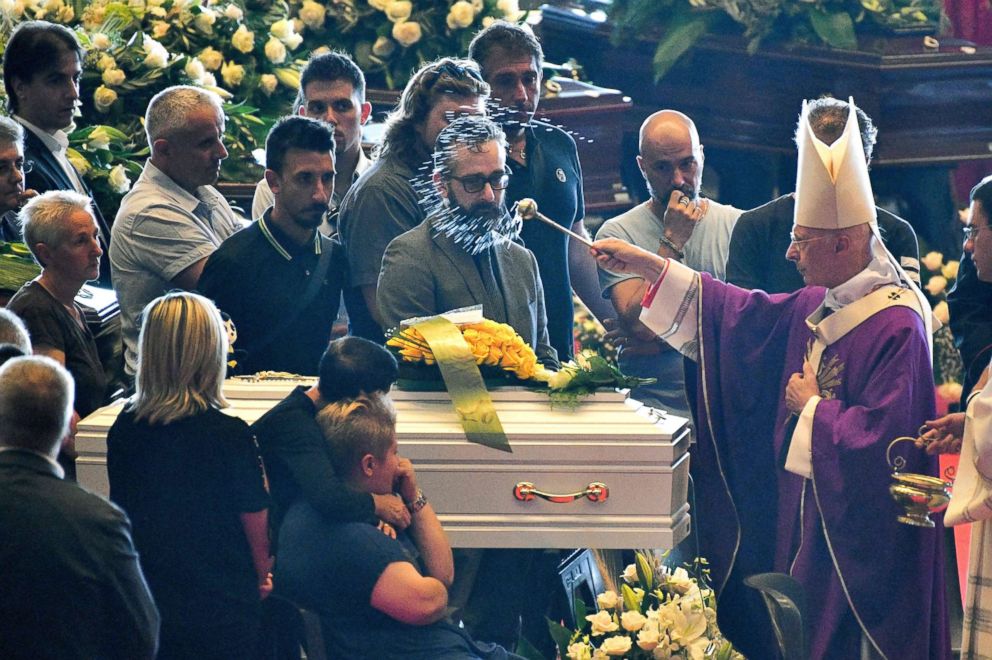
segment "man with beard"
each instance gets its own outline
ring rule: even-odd
[[[637,163],[651,193],[648,201],[605,223],[597,233],[597,239],[616,238],[673,259],[722,280],[732,231],[741,210],[699,197],[705,155],[695,125],[687,115],[671,110],[662,110],[648,117],[640,128]],[[603,296],[610,298],[619,315],[618,322],[627,338],[620,351],[619,364],[625,374],[657,379],[656,383],[635,388],[630,396],[644,403],[687,418],[691,416],[685,394],[681,354],[658,338],[639,321],[641,302],[649,283],[632,273],[618,274],[600,269]]]
[[[237,348],[246,352],[239,370],[246,373],[270,370],[312,375],[329,341],[345,277],[345,261],[340,243],[318,232],[335,184],[334,135],[327,124],[296,115],[279,120],[266,139],[266,180],[274,194],[274,205],[246,229],[229,238],[209,257],[200,280],[199,291],[213,299],[220,309],[230,315],[238,331]]]
[[[586,236],[582,173],[574,140],[564,130],[534,119],[542,86],[543,49],[528,27],[497,21],[477,33],[469,47],[469,57],[479,64],[484,79],[490,85],[493,102],[491,117],[503,127],[509,142],[507,163],[513,176],[506,194],[508,208],[522,198],[534,198],[543,214],[580,235]],[[593,314],[602,319],[614,317],[613,309],[600,295],[594,262],[583,245],[543,222],[524,223],[521,235],[524,245],[535,254],[545,288],[550,342],[562,360],[571,359],[573,352],[573,288]]]
[[[484,317],[510,325],[535,351],[540,362],[557,365],[557,353],[549,344],[542,284],[534,254],[509,239],[516,225],[504,206],[504,192],[509,184],[504,133],[495,123],[480,117],[458,118],[439,133],[435,147],[433,181],[441,202],[439,208],[418,226],[392,240],[386,249],[378,282],[378,306],[386,327],[396,327],[405,319],[432,315],[482,303]]]

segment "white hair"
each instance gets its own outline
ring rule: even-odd
[[[165,137],[187,125],[189,116],[206,105],[212,106],[220,117],[224,118],[223,103],[220,97],[214,92],[193,86],[181,85],[167,88],[158,93],[151,99],[145,115],[145,127],[148,143],[151,148],[155,140]]]
[[[13,357],[0,368],[0,445],[23,448],[54,455],[62,439],[67,433],[71,416],[74,393],[74,382],[67,370],[51,358],[40,356]]]
[[[75,210],[84,211],[93,217],[92,202],[90,198],[74,191],[60,190],[52,190],[30,199],[20,212],[19,217],[23,233],[24,241],[37,263],[45,268],[36,251],[36,244],[43,243],[52,248],[62,245],[67,239],[67,219]]]

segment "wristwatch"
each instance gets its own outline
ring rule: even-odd
[[[406,503],[406,505],[411,514],[415,514],[421,510],[427,503],[427,499],[422,490],[418,488],[417,491],[417,497],[414,501]]]

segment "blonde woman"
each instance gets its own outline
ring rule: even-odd
[[[134,393],[108,434],[108,467],[111,499],[127,512],[132,522],[135,542],[150,587],[162,615],[160,658],[253,658],[258,636],[260,601],[271,590],[267,513],[268,499],[256,446],[245,422],[220,411],[228,405],[221,392],[226,368],[227,336],[218,311],[211,301],[197,294],[175,291],[154,300],[144,309]]]

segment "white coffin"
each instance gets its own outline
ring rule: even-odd
[[[415,464],[419,484],[433,504],[454,547],[609,548],[671,548],[688,535],[689,521],[687,498],[689,432],[684,418],[662,415],[625,398],[623,393],[600,393],[585,399],[576,409],[550,407],[548,396],[519,387],[493,390],[491,396],[513,450],[512,454],[467,442],[446,392],[414,392],[394,389],[390,394],[397,407],[397,431],[401,453]],[[76,443],[78,480],[89,489],[106,494],[106,434],[121,406],[106,406],[80,422]],[[227,411],[252,423],[302,381],[231,381],[226,382],[225,393],[232,405]],[[559,495],[584,491],[592,482],[601,482],[609,489],[606,499],[595,503],[584,497],[565,503],[555,503],[536,496],[530,501],[519,501],[513,494],[519,482],[530,482],[539,491]]]

